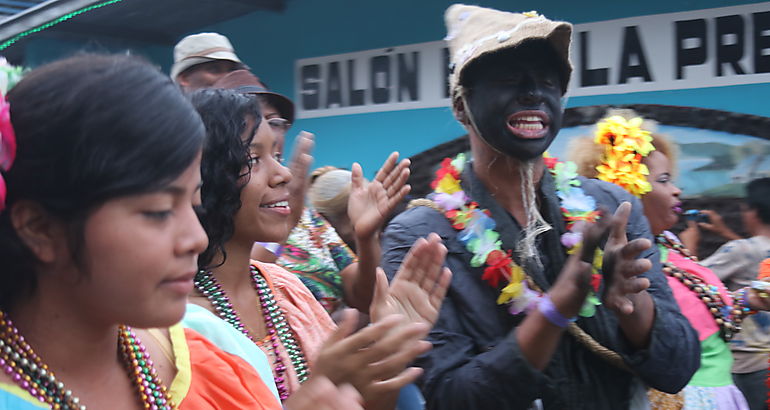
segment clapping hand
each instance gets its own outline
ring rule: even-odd
[[[410,190],[410,186],[406,182],[409,176],[409,168],[410,162],[407,158],[398,162],[399,154],[395,151],[387,159],[376,175],[373,181],[367,183],[363,176],[361,166],[357,163],[353,163],[351,181],[351,190],[348,203],[348,214],[355,233],[358,238],[371,238],[381,229],[386,219]]]
[[[284,410],[363,410],[362,403],[363,400],[359,392],[350,384],[344,384],[337,386],[324,376],[313,376],[300,387],[284,404]]]
[[[299,222],[304,208],[305,196],[308,186],[307,179],[309,168],[313,160],[311,153],[314,146],[314,135],[303,130],[296,138],[291,159],[288,166],[293,177],[287,186],[289,193],[289,204],[291,213],[288,220],[290,227],[289,231]]]
[[[351,335],[357,323],[357,314],[352,309],[344,313],[344,318],[338,329],[325,344],[315,362],[312,372],[315,376],[325,376],[337,385],[348,383],[354,385],[364,398],[368,409],[382,406],[383,408],[392,407],[386,404],[394,400],[401,388],[417,379],[423,371],[419,368],[405,367],[418,356],[428,351],[431,347],[430,343],[422,340],[426,335],[429,329],[427,325],[420,323],[404,324],[404,317],[397,315],[391,315]]]
[[[398,314],[402,315],[407,322],[422,323],[432,327],[438,316],[439,310],[451,281],[451,273],[449,269],[443,266],[446,254],[446,250],[437,234],[433,233],[426,239],[420,238],[414,244],[404,259],[398,271],[389,286],[386,276],[382,269],[378,269],[374,296],[370,308],[371,321],[376,322],[389,315]]]
[[[649,279],[636,277],[653,267],[648,259],[638,259],[639,254],[651,246],[650,240],[641,238],[628,242],[626,235],[626,226],[631,210],[631,203],[625,202],[618,207],[612,218],[610,232],[605,248],[602,269],[605,282],[605,288],[602,301],[604,305],[618,314],[629,315],[634,312],[634,304],[632,300],[635,295],[647,289],[650,285]]]

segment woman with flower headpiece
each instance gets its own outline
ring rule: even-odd
[[[730,293],[715,273],[700,264],[681,243],[677,236],[667,230],[676,223],[681,212],[680,191],[673,182],[676,154],[675,145],[663,135],[650,132],[650,125],[629,110],[614,110],[598,122],[595,136],[576,139],[569,147],[581,175],[614,183],[641,199],[645,213],[657,242],[668,283],[681,310],[698,333],[701,346],[700,367],[683,391],[684,409],[749,409],[745,399],[733,382],[731,374],[732,358],[728,343],[739,330],[743,319],[757,309],[768,310],[770,304],[754,290],[746,287]],[[677,398],[651,390],[649,397],[652,408],[671,409],[671,403],[677,403]]]
[[[548,19],[535,12],[511,13],[473,6],[453,5],[446,12],[451,69],[449,81],[454,113],[469,134],[471,155],[443,160],[433,184],[434,193],[394,219],[385,232],[383,242],[385,270],[393,275],[413,239],[435,230],[448,246],[447,263],[454,277],[438,319],[428,338],[435,347],[416,361],[426,372],[420,383],[429,409],[524,409],[528,408],[613,410],[628,407],[633,387],[641,381],[675,393],[684,386],[694,371],[698,353],[697,337],[672,299],[638,201],[621,189],[609,183],[578,177],[573,166],[543,155],[558,133],[562,120],[562,102],[571,72],[568,53],[572,25]]]

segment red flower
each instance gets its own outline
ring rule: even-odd
[[[431,188],[435,189],[446,174],[451,174],[454,178],[458,180],[460,179],[460,175],[456,168],[451,164],[451,158],[445,158],[442,162],[440,168],[436,172],[436,177],[431,183]]]
[[[465,211],[455,210],[445,211],[445,215],[452,223],[453,228],[457,230],[461,230],[465,229],[466,225],[470,218],[468,217],[469,213]]]
[[[545,157],[544,155],[543,159],[545,164],[549,169],[553,169],[558,161],[558,158],[554,157]]]
[[[493,287],[497,288],[500,280],[507,280],[506,274],[509,270],[509,266],[512,262],[511,257],[505,256],[496,260],[494,264],[489,264],[489,266],[484,270],[484,274],[482,275],[482,279],[488,282]]]
[[[487,258],[485,262],[487,265],[493,265],[502,258],[505,258],[506,254],[501,250],[492,250],[487,256]]]
[[[602,280],[602,275],[598,274],[592,274],[591,281],[591,285],[594,289],[594,293],[598,293],[599,292],[599,288]]]

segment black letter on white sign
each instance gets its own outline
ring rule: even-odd
[[[628,78],[639,77],[643,78],[645,82],[651,82],[652,80],[647,63],[646,58],[638,33],[636,26],[625,27],[623,41],[622,52],[620,64],[620,73],[618,83],[623,84],[627,82]],[[636,56],[637,64],[631,65],[631,57]]]
[[[745,38],[743,17],[739,15],[731,15],[716,18],[716,38],[717,42],[716,47],[716,76],[723,76],[723,64],[728,62],[736,74],[745,74],[744,70],[739,63],[744,54]],[[725,35],[733,35],[736,41],[732,44],[724,44]]]
[[[588,54],[588,32],[579,32],[580,40],[580,86],[583,87],[604,85],[608,85],[608,68],[589,69]]]
[[[302,105],[305,110],[314,110],[319,108],[320,102],[319,91],[320,93],[320,66],[316,64],[309,65],[301,67],[302,101]]]
[[[707,52],[706,21],[703,19],[694,19],[696,20],[675,21],[676,43],[675,47],[676,51],[676,63],[677,79],[684,79],[683,68],[686,66],[692,66],[706,63]],[[687,39],[695,39],[699,40],[699,44],[695,47],[685,48],[683,42]]]
[[[419,53],[415,51],[411,53],[411,64],[408,63],[405,54],[401,53],[397,54],[398,64],[398,101],[404,101],[404,91],[408,92],[408,101],[415,101],[419,100],[418,82],[419,64]]]
[[[372,93],[372,102],[376,104],[387,103],[390,98],[390,60],[388,56],[382,56],[371,57],[370,81]],[[384,84],[379,83],[384,82]]]

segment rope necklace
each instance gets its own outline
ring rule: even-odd
[[[205,296],[213,306],[218,316],[238,330],[260,347],[264,348],[275,357],[273,367],[276,385],[281,401],[286,400],[289,396],[286,374],[287,369],[280,354],[279,347],[283,345],[300,382],[306,381],[309,376],[309,368],[304,355],[283,311],[276,303],[272,290],[266,280],[255,265],[250,265],[250,273],[259,301],[259,306],[263,315],[267,335],[263,340],[259,340],[246,328],[227,295],[211,271],[199,271],[195,278],[195,286],[201,294]]]
[[[86,406],[60,381],[26,341],[6,313],[0,310],[0,367],[18,386],[40,401],[49,405],[52,409],[85,410]],[[136,389],[144,408],[156,410],[170,410],[175,408],[166,388],[161,381],[155,369],[154,364],[144,346],[131,328],[120,324],[118,334],[118,344],[121,358]]]

